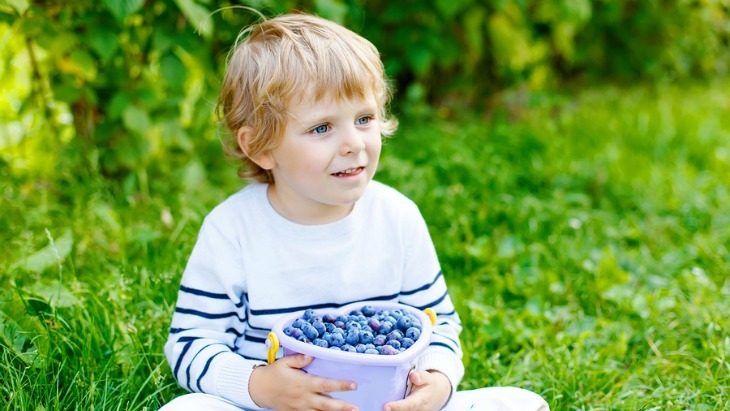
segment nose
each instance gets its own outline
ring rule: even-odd
[[[349,129],[345,131],[341,145],[340,151],[341,155],[346,156],[356,154],[358,154],[366,148],[364,137],[358,130],[354,129]]]

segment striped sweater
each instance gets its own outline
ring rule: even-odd
[[[372,181],[349,215],[338,222],[321,225],[302,225],[291,222],[277,213],[268,202],[266,184],[251,184],[218,205],[205,219],[183,275],[165,351],[166,357],[179,384],[190,391],[217,395],[247,409],[261,409],[250,398],[247,387],[253,366],[266,360],[265,339],[276,319],[312,308],[324,311],[355,302],[400,302],[420,309],[431,307],[438,314],[430,346],[418,359],[417,369],[437,369],[447,376],[455,389],[464,374],[459,337],[461,323],[450,298],[426,224],[415,203],[388,186]]]

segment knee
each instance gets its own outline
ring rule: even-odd
[[[198,393],[191,393],[177,397],[162,407],[159,411],[192,411],[211,410],[240,411],[240,409],[229,403],[217,397],[211,395]]]

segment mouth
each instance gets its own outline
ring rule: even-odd
[[[354,168],[351,168],[334,173],[332,173],[333,176],[338,177],[346,177],[356,175],[363,171],[365,167],[358,167]]]

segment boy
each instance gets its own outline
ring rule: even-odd
[[[311,376],[300,369],[313,360],[302,355],[284,357],[267,366],[265,340],[273,323],[282,316],[314,308],[323,310],[361,301],[391,301],[434,310],[438,316],[429,348],[418,359],[416,370],[408,376],[414,387],[407,398],[384,405],[386,410],[488,409],[547,410],[547,404],[536,394],[516,388],[492,388],[463,392],[455,391],[463,375],[459,337],[461,323],[448,294],[428,229],[415,204],[393,189],[372,180],[378,164],[382,137],[393,134],[398,123],[385,110],[390,96],[378,52],[370,42],[338,25],[318,17],[297,14],[280,16],[246,29],[246,37],[232,53],[219,97],[219,112],[233,139],[228,152],[244,162],[240,174],[253,182],[217,206],[206,218],[185,270],[165,352],[177,382],[195,394],[183,395],[165,406],[163,410],[238,410],[242,409],[311,410],[355,410],[356,406],[331,397],[326,393],[357,389],[352,382]]]

